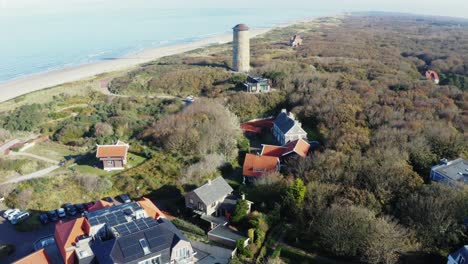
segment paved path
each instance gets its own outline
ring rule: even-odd
[[[5,152],[7,150],[14,145],[21,142],[21,141],[17,139],[12,139],[14,140],[11,140],[7,142],[0,146],[0,155],[3,155]]]
[[[38,178],[46,176],[53,171],[61,167],[58,165],[54,165],[52,166],[39,171],[34,172],[30,174],[25,175],[18,177],[16,177],[10,180],[0,184],[1,185],[13,183],[16,183],[29,180],[31,179]]]
[[[55,160],[54,160],[44,157],[29,153],[23,152],[10,152],[10,155],[15,156],[25,156],[41,160],[47,162],[55,164],[57,164],[60,162]]]

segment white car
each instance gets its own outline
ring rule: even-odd
[[[29,213],[24,211],[14,217],[13,218],[11,221],[12,224],[14,225],[19,223],[25,220],[29,217]]]
[[[20,210],[18,209],[10,209],[6,210],[3,214],[3,216],[6,220],[10,214],[11,216],[11,214],[16,212]]]
[[[58,217],[61,218],[65,217],[66,215],[65,209],[61,208],[60,208],[56,210]]]
[[[15,217],[21,213],[22,212],[18,209],[15,210],[17,211],[12,212],[14,213],[9,214],[7,219],[10,221]]]

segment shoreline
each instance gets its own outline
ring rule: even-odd
[[[93,78],[97,75],[117,71],[128,70],[139,65],[150,62],[163,57],[179,54],[195,50],[201,48],[232,42],[232,33],[227,33],[186,43],[151,48],[132,54],[109,60],[104,60],[85,64],[26,76],[0,83],[0,103],[40,90],[78,81]],[[267,28],[250,29],[250,39],[277,28],[281,28],[300,23],[313,21],[317,17],[312,17],[281,24]]]

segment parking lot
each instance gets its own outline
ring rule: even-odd
[[[30,232],[20,232],[16,230],[14,226],[7,220],[0,216],[0,244],[13,244],[16,248],[15,252],[11,255],[5,258],[0,261],[2,263],[11,263],[27,255],[33,251],[33,243],[38,239],[54,233],[54,224],[50,223],[42,227],[38,230]],[[3,214],[4,210],[0,210],[1,214]]]

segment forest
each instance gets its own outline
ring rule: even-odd
[[[132,146],[130,150],[148,159],[143,164],[110,177],[110,187],[98,192],[128,192],[134,197],[152,193],[167,185],[174,186],[182,193],[219,174],[229,179],[238,193],[245,193],[254,204],[255,214],[236,216],[237,226],[261,241],[240,251],[234,263],[310,263],[306,260],[294,261],[286,256],[293,254],[285,249],[285,257],[277,258],[270,240],[275,237],[278,229],[287,230],[281,238],[284,243],[308,253],[328,257],[331,263],[443,263],[449,253],[468,243],[468,188],[465,184],[456,188],[429,182],[430,169],[442,159],[468,158],[468,22],[444,18],[420,17],[405,15],[362,14],[335,18],[323,18],[275,30],[251,40],[251,74],[271,78],[274,92],[255,95],[241,91],[245,76],[231,71],[231,48],[226,44],[160,59],[119,75],[109,84],[109,90],[120,97],[95,94],[82,98],[60,95],[49,103],[24,105],[1,115],[2,134],[30,131],[48,135],[55,142],[92,151],[96,143],[108,143],[118,139],[128,140]],[[250,150],[248,140],[240,131],[239,122],[278,114],[282,107],[292,111],[300,120],[312,140],[320,142],[320,146],[306,159],[288,159],[285,169],[256,186],[239,185],[243,155]],[[9,187],[7,201],[17,204],[22,192],[38,182]],[[200,99],[185,108],[178,99],[150,99],[160,95],[170,95],[178,98],[193,95]],[[300,33],[305,44],[294,49],[289,46],[289,37]],[[74,111],[51,111],[63,107],[60,103],[89,105]],[[439,72],[440,85],[424,78],[427,69]],[[76,182],[86,189],[86,178],[80,177]],[[35,194],[28,194],[32,201]]]

